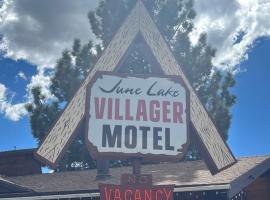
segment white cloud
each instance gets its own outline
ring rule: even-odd
[[[17,121],[28,112],[26,110],[25,107],[25,103],[12,104],[8,99],[7,96],[8,91],[5,85],[1,84],[0,85],[0,113],[2,113],[6,116],[5,117],[13,121]]]
[[[214,65],[225,70],[237,70],[240,63],[248,58],[248,52],[258,38],[263,37],[270,37],[270,4],[269,0],[207,0],[203,1],[199,0],[195,0],[195,8],[197,15],[195,22],[195,29],[191,36],[192,40],[195,40],[199,34],[205,32],[208,36],[208,43],[217,49],[216,57],[213,61]]]
[[[0,101],[5,98],[5,95],[6,89],[5,85],[1,84],[0,85]],[[1,108],[1,107],[0,106],[0,108]]]
[[[53,98],[53,97],[50,92],[49,88],[51,83],[50,79],[51,77],[49,75],[45,76],[43,70],[40,70],[37,75],[32,76],[30,84],[27,85],[27,90],[30,94],[31,88],[35,87],[39,87],[41,88],[41,92],[45,97],[49,98]],[[30,101],[31,99],[31,95],[29,95]]]
[[[0,25],[0,33],[4,35],[4,42],[2,45],[2,49],[6,50],[6,56],[15,59],[24,59],[40,67],[52,67],[60,56],[63,49],[71,47],[74,38],[80,38],[83,42],[87,42],[93,36],[91,33],[87,17],[88,12],[96,6],[97,2],[92,0],[91,1],[57,0],[58,1],[50,0],[14,0],[4,0],[4,3],[0,11],[1,12]]]
[[[20,71],[17,75],[17,77],[23,79],[23,80],[27,80],[27,78],[24,72]]]
[[[5,113],[6,117],[12,120],[18,120],[26,113],[23,105],[31,100],[30,92],[32,87],[36,86],[40,86],[44,95],[49,98],[52,97],[49,91],[50,81],[50,76],[45,74],[46,69],[53,68],[62,51],[67,48],[71,48],[74,39],[77,38],[81,39],[83,43],[87,42],[90,38],[93,38],[87,16],[89,11],[97,6],[97,0],[91,0],[87,1],[82,0],[78,1],[70,0],[20,0],[2,0],[2,7],[0,2],[0,35],[3,35],[2,42],[0,36],[0,51],[4,52],[4,56],[15,60],[22,59],[37,66],[37,74],[31,77],[30,83],[25,90],[28,92],[28,98],[20,104],[16,104],[12,105],[11,100],[9,103],[5,96],[5,92],[0,94],[2,95],[0,112]],[[27,79],[24,73],[19,72],[17,78]],[[1,84],[2,91],[8,89]]]

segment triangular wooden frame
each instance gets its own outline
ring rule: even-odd
[[[202,151],[203,156],[208,166],[212,173],[216,173],[234,164],[236,160],[229,148],[223,140],[217,130],[190,84],[173,55],[169,47],[148,12],[141,0],[138,1],[131,12],[109,44],[76,93],[54,125],[53,125],[48,134],[36,152],[36,157],[53,168],[57,167],[57,163],[64,153],[75,136],[76,130],[84,118],[85,112],[86,88],[96,71],[114,71],[117,67],[126,53],[126,51],[139,33],[151,50],[157,61],[166,75],[177,75],[182,77],[190,92],[190,115],[191,123],[196,133],[195,138]]]

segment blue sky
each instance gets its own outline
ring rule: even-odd
[[[50,76],[46,71],[53,68],[63,49],[71,47],[74,38],[79,38],[84,42],[93,37],[86,17],[89,10],[94,9],[97,4],[96,1],[86,1],[60,0],[55,3],[48,1],[34,0],[20,1],[0,0],[0,57],[0,151],[11,150],[15,148],[20,149],[36,147],[36,142],[32,137],[28,118],[23,107],[27,102],[31,102],[30,89],[37,84],[43,88],[42,92],[49,98],[50,96],[48,89]],[[263,155],[270,154],[270,81],[269,77],[270,73],[270,39],[270,21],[265,19],[270,19],[270,4],[263,0],[258,1],[244,0],[207,0],[203,1],[195,0],[195,8],[197,15],[194,21],[195,28],[190,37],[191,41],[195,44],[199,34],[206,31],[209,44],[217,49],[217,55],[213,62],[215,66],[223,70],[235,71],[236,85],[231,91],[237,96],[237,101],[232,110],[233,117],[231,127],[229,131],[229,145],[236,156]],[[61,7],[61,16],[58,15]],[[48,8],[45,13],[44,7]]]
[[[7,98],[11,98],[12,103],[15,104],[24,101],[27,95],[26,90],[26,85],[30,82],[30,78],[36,73],[35,67],[26,62],[21,60],[17,61],[7,58],[6,59],[2,57],[0,60],[0,81],[2,84],[7,85],[9,89],[8,93]],[[31,135],[31,131],[29,123],[28,117],[26,116],[22,119],[18,121],[15,121],[8,119],[2,114],[0,117],[0,129],[1,131],[0,136],[1,140],[0,145],[0,151],[6,150],[10,150],[16,148],[20,149],[27,148],[31,148],[37,146]],[[18,74],[20,73],[26,75],[21,78]]]
[[[241,68],[247,71],[238,74],[236,77],[237,84],[232,91],[237,97],[237,102],[232,111],[233,114],[232,125],[229,132],[229,144],[233,152],[238,156],[261,155],[270,154],[270,81],[270,40],[263,37],[262,39],[258,40],[256,45],[249,54],[249,59],[241,64]]]

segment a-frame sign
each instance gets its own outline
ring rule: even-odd
[[[165,75],[174,75],[181,76],[190,93],[190,117],[191,125],[195,131],[195,139],[209,168],[212,173],[216,173],[234,164],[236,160],[229,148],[223,140],[217,130],[204,107],[197,96],[194,90],[181,69],[169,47],[142,2],[139,0],[136,4],[131,12],[111,41],[76,93],[54,125],[53,125],[48,134],[36,152],[36,157],[45,163],[52,167],[56,167],[59,160],[67,149],[72,140],[75,136],[76,130],[85,117],[86,91],[86,87],[94,75],[98,71],[114,71],[117,67],[126,53],[128,49],[139,34],[147,45],[156,59],[162,70]]]

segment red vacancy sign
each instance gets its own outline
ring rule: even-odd
[[[133,186],[131,187],[119,185],[105,184],[100,184],[100,199],[103,200],[171,200],[173,196],[173,190],[174,186],[172,185],[148,186],[150,187],[139,187]]]
[[[89,150],[93,158],[116,159],[135,157],[141,157],[147,160],[173,160],[181,159],[187,148],[189,140],[188,132],[189,116],[189,93],[180,77],[172,76],[156,77],[127,75],[105,72],[98,72],[88,86],[87,91],[87,101],[86,109],[87,123],[86,142]]]
[[[173,196],[174,185],[159,185],[153,186],[152,183],[152,176],[150,175],[141,175],[123,174],[122,176],[122,180],[121,185],[105,184],[99,184],[100,194],[100,199],[103,200],[172,200]]]

